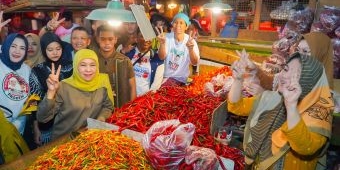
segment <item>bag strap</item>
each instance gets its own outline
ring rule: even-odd
[[[144,54],[139,53],[138,55],[138,59],[133,63],[132,62],[133,67],[136,63],[137,65],[137,61],[138,63],[141,59],[142,58],[151,50],[149,50],[143,53]]]

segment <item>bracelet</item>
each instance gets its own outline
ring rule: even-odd
[[[47,25],[44,27],[45,31],[52,31]]]

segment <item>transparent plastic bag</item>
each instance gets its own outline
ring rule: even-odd
[[[324,10],[321,11],[320,16],[320,21],[324,27],[325,28],[329,31],[332,31],[339,26],[340,26],[340,9],[339,9],[335,7],[326,6],[325,5]]]
[[[190,144],[192,142],[193,136],[195,130],[195,126],[191,123],[184,124],[180,124],[179,120],[175,119],[169,120],[161,121],[154,123],[146,133],[143,139],[143,143],[142,143],[144,150],[150,161],[152,165],[155,169],[177,169],[185,157],[186,149]]]
[[[302,35],[297,32],[293,31],[289,31],[287,32],[286,32],[283,38],[279,39],[279,40],[274,42],[272,46],[272,50],[273,54],[277,54],[285,58],[288,58],[289,56],[291,47],[299,41]]]
[[[333,48],[334,52],[334,56],[333,60],[334,66],[334,78],[335,78],[339,79],[340,77],[340,38],[336,38],[332,39]]]
[[[245,97],[251,97],[260,93],[262,93],[262,91],[255,92],[251,92],[247,90],[247,87],[252,86],[256,84],[256,85],[260,85],[260,81],[258,77],[257,78],[256,74],[250,74],[248,75],[244,78],[243,85],[242,95]]]
[[[340,113],[340,94],[335,91],[331,92],[333,93],[333,98],[335,107],[334,108],[334,113]]]
[[[325,28],[324,27],[321,22],[314,22],[311,27],[311,32],[319,32],[328,33],[328,30]]]
[[[293,13],[288,19],[288,20],[293,22],[295,26],[294,32],[295,31],[302,34],[308,33],[313,22],[314,16],[314,15],[313,11],[309,8],[305,8],[304,10],[300,10]]]
[[[231,76],[227,76],[224,74],[218,74],[217,76],[213,77],[211,81],[206,83],[205,82],[204,90],[206,94],[216,97],[225,97],[227,92],[229,92],[233,81],[233,79]]]
[[[340,38],[340,25],[335,31],[336,36],[339,38]]]
[[[208,148],[199,147],[195,146],[190,146],[186,149],[185,162],[185,163],[189,165],[191,164],[193,168],[193,170],[212,170],[217,169],[218,165],[218,159],[216,154],[215,151],[212,150]]]
[[[261,66],[262,70],[270,74],[274,74],[279,73],[282,69],[286,61],[284,57],[278,54],[272,54],[272,55],[264,60]]]

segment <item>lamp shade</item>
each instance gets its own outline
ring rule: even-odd
[[[114,0],[110,1],[109,1],[106,7],[107,8],[103,8],[92,10],[88,16],[87,15],[86,19],[93,20],[97,20],[112,21],[112,20],[124,22],[136,22],[136,20],[132,12],[128,10],[125,10],[123,5],[120,1]]]
[[[222,3],[221,0],[215,0],[214,2],[214,0],[210,3],[207,3],[203,5],[203,8],[206,9],[214,9],[218,8],[222,10],[232,10],[232,7],[228,4]]]

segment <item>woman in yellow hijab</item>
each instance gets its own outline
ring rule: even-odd
[[[86,118],[93,118],[104,121],[111,116],[113,109],[113,95],[107,74],[103,74],[99,73],[99,67],[97,55],[94,51],[87,49],[83,49],[76,52],[73,64],[73,75],[70,77],[60,82],[58,78],[60,73],[60,65],[56,72],[54,72],[54,65],[52,65],[52,71],[47,80],[48,91],[44,99],[39,105],[37,116],[37,120],[43,123],[55,118],[52,133],[52,140],[76,130],[86,125]]]

